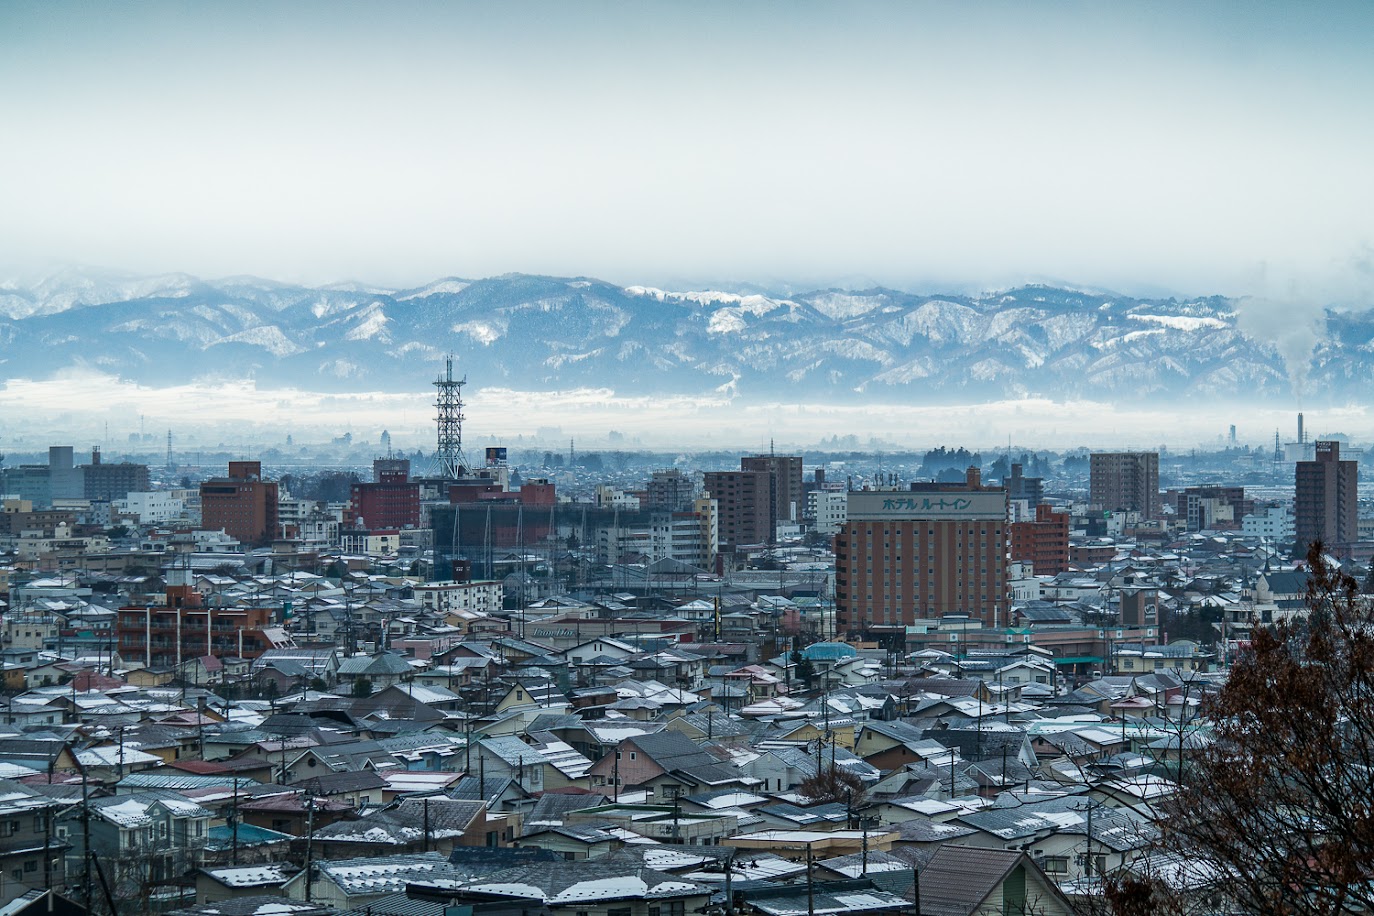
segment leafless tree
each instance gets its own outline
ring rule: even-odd
[[[1309,581],[1306,616],[1256,630],[1222,690],[1203,709],[1213,726],[1213,744],[1194,752],[1182,790],[1162,807],[1162,840],[1156,853],[1187,862],[1195,885],[1223,884],[1237,911],[1273,914],[1329,914],[1374,908],[1374,633],[1367,601],[1355,579],[1328,565],[1319,542],[1308,553]],[[1135,871],[1108,880],[1105,897],[1111,912],[1120,914],[1181,912],[1189,897],[1175,882]]]
[[[866,792],[866,786],[861,778],[842,767],[831,765],[811,776],[799,784],[798,791],[813,801],[822,802],[837,802],[856,807],[862,803]]]

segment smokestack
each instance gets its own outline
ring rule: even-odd
[[[1305,442],[1304,435],[1304,419],[1303,414],[1299,411],[1297,419],[1297,433],[1298,443],[1301,444]]]

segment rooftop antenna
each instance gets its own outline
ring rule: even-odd
[[[462,450],[462,430],[463,412],[462,387],[466,382],[466,377],[455,379],[453,372],[453,358],[451,354],[446,358],[445,373],[439,376],[434,383],[436,394],[437,445],[432,466],[434,473],[442,479],[451,480],[460,476],[465,469],[466,460]]]

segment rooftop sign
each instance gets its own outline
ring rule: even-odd
[[[849,520],[891,520],[910,519],[955,520],[1005,519],[1007,515],[1007,497],[1004,490],[988,492],[968,492],[852,491],[848,493],[848,507],[847,516]]]

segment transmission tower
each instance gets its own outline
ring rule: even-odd
[[[451,355],[446,360],[445,374],[439,376],[433,384],[436,388],[437,428],[437,447],[432,465],[434,474],[443,479],[456,479],[466,470],[466,459],[462,450],[463,403],[461,390],[467,378],[455,379],[453,373],[453,359]]]

